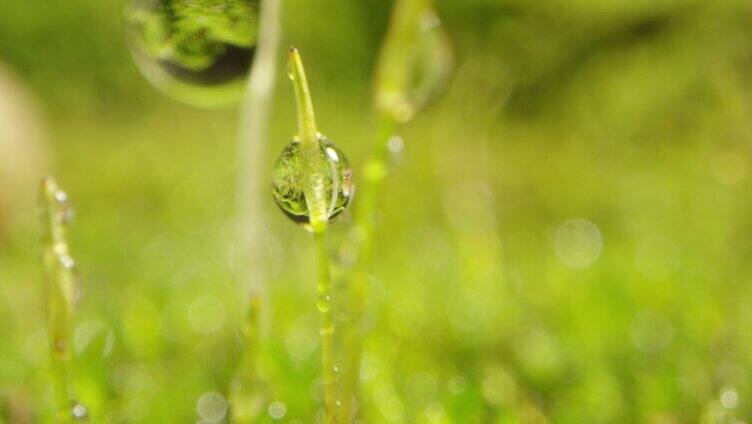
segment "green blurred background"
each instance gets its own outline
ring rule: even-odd
[[[441,99],[402,130],[406,148],[383,194],[368,316],[372,332],[365,345],[363,420],[368,423],[690,423],[742,423],[752,419],[752,18],[752,2],[742,0],[437,0],[437,8],[454,43],[456,66],[450,87]],[[0,10],[0,300],[0,421],[44,422],[49,406],[48,365],[33,196],[39,175],[54,174],[75,204],[76,220],[68,235],[84,282],[74,336],[77,389],[96,422],[211,423],[199,401],[226,391],[237,360],[245,297],[234,254],[237,110],[207,111],[182,106],[160,94],[139,75],[123,39],[123,0],[6,0]],[[290,0],[283,3],[283,47],[295,43],[306,60],[320,127],[350,158],[357,176],[376,128],[370,106],[371,76],[392,3],[374,0]],[[320,383],[312,252],[309,237],[277,211],[270,194],[266,203],[265,266],[270,289],[271,335],[265,353],[269,422],[315,423]],[[295,130],[294,101],[284,68],[280,67],[265,177]],[[351,228],[347,215],[333,226],[332,254]],[[342,267],[335,267],[335,283],[341,283]]]

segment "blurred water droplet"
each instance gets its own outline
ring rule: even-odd
[[[446,417],[446,413],[443,407],[438,403],[432,403],[425,407],[424,412],[429,423],[439,423],[444,421]]]
[[[188,309],[188,321],[195,330],[203,334],[212,334],[222,329],[225,323],[225,308],[220,300],[212,296],[204,295],[196,298],[191,304]]]
[[[482,383],[482,392],[484,397],[492,404],[499,406],[506,406],[513,405],[517,396],[517,385],[513,378],[505,369],[500,366],[494,366],[486,370]]]
[[[57,190],[54,194],[54,198],[57,205],[57,215],[55,218],[59,223],[64,224],[70,223],[72,221],[74,213],[68,197],[67,193],[61,190]]]
[[[72,407],[71,412],[71,416],[76,420],[84,420],[88,417],[88,412],[86,408],[83,404],[77,403]]]
[[[331,308],[331,296],[327,295],[323,295],[325,296],[320,296],[318,301],[317,304],[317,309],[321,312],[328,312]]]
[[[555,249],[558,258],[567,265],[573,267],[585,267],[590,265],[599,257],[602,247],[602,239],[601,234],[597,226],[591,222],[583,219],[576,219],[565,222],[558,230],[555,235]]]
[[[434,400],[438,392],[438,384],[435,377],[431,374],[427,372],[421,372],[413,375],[406,381],[406,398],[411,401],[414,405],[424,405]]]
[[[631,332],[633,341],[639,350],[650,353],[657,353],[663,351],[670,345],[673,338],[673,327],[671,321],[664,315],[658,311],[644,310],[637,313],[632,321]]]
[[[201,419],[210,422],[217,423],[224,419],[228,408],[226,400],[221,394],[214,392],[207,392],[200,396],[196,404],[196,411]]]
[[[317,346],[318,339],[315,332],[315,328],[316,316],[310,315],[302,315],[295,321],[286,333],[285,342],[285,346],[287,351],[294,363],[298,365],[307,364],[309,360],[314,353]]]
[[[389,152],[390,156],[390,166],[394,167],[398,166],[402,159],[404,150],[404,140],[402,137],[395,135],[390,138],[387,142],[387,148]]]
[[[370,354],[364,354],[362,359],[360,373],[360,379],[364,381],[368,381],[372,380],[378,376],[379,372],[378,368],[379,366],[379,362],[377,358]]]
[[[388,150],[393,154],[398,154],[402,152],[404,148],[404,141],[402,137],[398,136],[392,136],[387,143]]]
[[[461,394],[465,391],[467,387],[467,383],[466,379],[461,376],[455,376],[450,379],[448,384],[448,388],[449,392],[455,395]]]
[[[72,258],[72,257],[66,254],[63,254],[58,256],[59,260],[61,266],[65,269],[71,270],[75,268],[75,262]]]
[[[740,399],[738,393],[733,389],[730,388],[723,391],[720,396],[720,401],[723,406],[727,409],[735,409],[739,404]]]
[[[178,100],[198,106],[211,107],[226,105],[237,101],[243,94],[246,78],[254,59],[258,35],[259,0],[240,0],[223,3],[182,0],[134,0],[126,11],[127,41],[132,55],[142,74],[155,86],[166,94]]]
[[[308,225],[310,218],[303,185],[303,169],[300,151],[300,145],[299,141],[292,141],[284,150],[274,165],[273,176],[273,194],[277,204],[284,213],[294,222]],[[349,162],[343,153],[329,140],[324,137],[319,138],[321,153],[323,159],[322,164],[327,168],[320,171],[326,176],[325,182],[328,207],[328,218],[332,219],[344,211],[348,205],[353,194],[352,173]]]
[[[268,408],[268,413],[270,417],[276,420],[282,419],[286,414],[286,408],[285,404],[279,401],[275,401],[270,404]]]

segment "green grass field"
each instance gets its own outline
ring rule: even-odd
[[[400,130],[406,144],[380,200],[366,320],[370,333],[364,343],[361,418],[364,423],[743,423],[752,420],[752,134],[752,5],[744,0],[596,1],[437,0],[437,8],[453,41],[457,65],[445,95]],[[237,110],[199,110],[173,102],[148,84],[131,60],[123,35],[123,1],[40,2],[13,0],[0,7],[0,61],[34,99],[48,136],[43,171],[56,177],[76,208],[68,236],[84,289],[75,320],[73,343],[76,392],[90,410],[91,422],[146,423],[228,422],[224,397],[239,360],[246,297],[235,247]],[[296,132],[294,97],[284,67],[286,47],[294,43],[304,53],[320,129],[351,159],[356,188],[377,127],[370,103],[371,77],[392,2],[283,1],[283,36],[264,182],[269,188],[264,214],[263,262],[268,288],[269,335],[260,349],[264,422],[314,423],[322,401],[313,245],[309,236],[279,212],[270,191],[272,162]],[[14,193],[0,208],[0,304],[0,423],[47,422],[51,404],[36,208],[20,193],[36,191],[37,181],[6,174],[0,158],[0,189]],[[346,322],[344,287],[348,251],[339,247],[351,236],[352,217],[349,211],[330,226],[336,321]],[[17,150],[4,147],[0,127],[0,154],[12,164]]]

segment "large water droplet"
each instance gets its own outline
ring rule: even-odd
[[[305,199],[303,183],[303,171],[299,141],[293,141],[284,150],[274,165],[273,176],[273,195],[278,205],[287,216],[297,223],[306,224],[310,222],[308,207]],[[345,210],[353,194],[352,173],[349,162],[343,153],[329,140],[320,135],[319,141],[322,159],[321,164],[327,168],[321,171],[326,177],[325,181],[328,207],[328,218],[332,219]]]
[[[181,0],[134,0],[131,6],[126,10],[127,40],[134,59],[143,75],[156,87],[173,98],[196,106],[213,107],[234,103],[242,96],[246,78],[254,58],[258,35],[259,0],[205,1]]]

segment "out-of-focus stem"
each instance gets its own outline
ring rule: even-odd
[[[264,406],[264,397],[262,384],[257,374],[256,354],[258,350],[259,326],[258,321],[261,308],[261,299],[253,295],[249,300],[247,314],[243,329],[243,354],[230,387],[229,397],[231,408],[232,422],[236,424],[250,424],[256,422],[263,412]]]
[[[40,217],[43,231],[41,239],[42,255],[44,270],[44,289],[46,308],[47,328],[50,349],[52,382],[55,398],[55,422],[72,422],[72,408],[75,403],[69,372],[71,355],[69,350],[72,321],[78,289],[73,260],[70,255],[65,235],[65,227],[71,218],[72,212],[68,203],[67,195],[59,189],[55,181],[49,177],[42,181],[40,191]]]
[[[275,82],[280,28],[281,0],[261,0],[259,37],[244,103],[241,108],[238,138],[237,222],[240,246],[238,256],[241,260],[241,271],[246,287],[251,297],[267,298],[267,287],[261,257],[264,223],[262,203],[267,198],[263,175],[265,167],[266,148]],[[264,308],[259,319],[260,334],[261,338],[267,333],[270,319],[268,308]]]
[[[262,299],[268,299],[268,289],[261,252],[263,240],[264,219],[262,203],[266,199],[263,173],[273,95],[275,86],[280,28],[281,0],[260,0],[259,36],[254,61],[247,88],[245,99],[240,112],[238,139],[237,219],[239,242],[240,271],[249,297],[247,317],[244,327],[244,343],[242,355],[229,394],[233,423],[255,423],[263,412],[262,378],[256,374],[259,341],[268,335],[271,318],[269,308],[262,308]]]
[[[342,423],[349,423],[354,411],[354,402],[359,393],[359,381],[365,331],[363,321],[368,293],[368,280],[372,251],[372,242],[374,230],[374,215],[377,209],[376,202],[390,168],[390,158],[389,141],[394,135],[396,122],[392,114],[384,113],[379,118],[379,125],[374,144],[374,149],[364,168],[363,183],[360,193],[359,203],[354,215],[354,250],[356,254],[356,262],[350,277],[349,292],[351,311],[351,324],[349,333],[347,367],[343,383]]]

